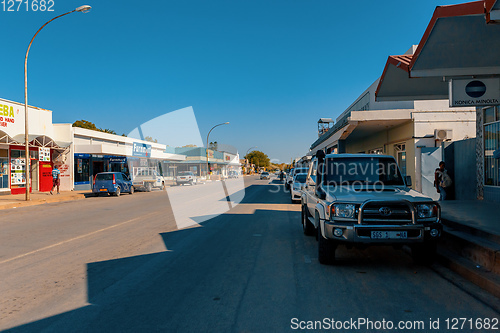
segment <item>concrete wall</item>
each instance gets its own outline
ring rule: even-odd
[[[476,173],[476,138],[468,139],[454,142],[445,148],[445,158],[446,168],[453,180],[454,191],[456,200],[472,200],[476,199],[477,180]]]

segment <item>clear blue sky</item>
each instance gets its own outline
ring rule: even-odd
[[[209,140],[234,145],[244,154],[249,147],[256,146],[273,158],[289,163],[290,158],[303,156],[317,136],[317,120],[321,117],[337,117],[381,74],[388,55],[404,53],[411,45],[419,42],[436,6],[457,3],[446,0],[380,1],[294,0],[171,0],[135,1],[55,0],[54,12],[0,12],[1,51],[0,98],[24,102],[24,56],[29,41],[38,28],[49,19],[84,4],[94,6],[88,14],[74,13],[50,23],[37,37],[31,49],[29,61],[29,104],[52,110],[54,123],[73,122],[80,119],[92,121],[99,127],[112,129],[119,133],[128,133],[142,123],[170,111],[192,106],[203,138],[213,125],[228,121],[232,124],[216,128]]]

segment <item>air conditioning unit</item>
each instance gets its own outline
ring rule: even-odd
[[[452,133],[453,131],[449,129],[435,129],[434,136],[436,141],[437,140],[443,141],[452,140]]]

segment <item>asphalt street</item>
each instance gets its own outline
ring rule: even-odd
[[[410,326],[423,321],[423,329],[392,330],[399,332],[446,332],[446,320],[454,318],[498,319],[499,314],[431,269],[414,264],[408,253],[388,247],[380,247],[358,250],[338,248],[339,262],[333,267],[318,264],[316,239],[303,235],[300,220],[300,205],[292,204],[288,194],[276,180],[261,180],[254,176],[238,180],[227,180],[225,188],[220,181],[202,185],[174,187],[165,192],[159,191],[114,197],[89,198],[78,201],[4,210],[0,218],[0,329],[12,332],[278,332],[299,331],[311,321],[365,319],[374,322],[390,321],[397,325],[400,321]],[[367,332],[389,331],[362,326],[340,331]],[[478,332],[465,326],[460,332]]]

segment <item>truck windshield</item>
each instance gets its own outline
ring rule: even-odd
[[[405,184],[401,175],[399,169],[395,160],[391,158],[381,157],[355,157],[351,158],[343,158],[327,159],[324,166],[325,168],[324,184],[334,186],[338,185],[367,184],[392,185],[399,185],[404,186]]]

